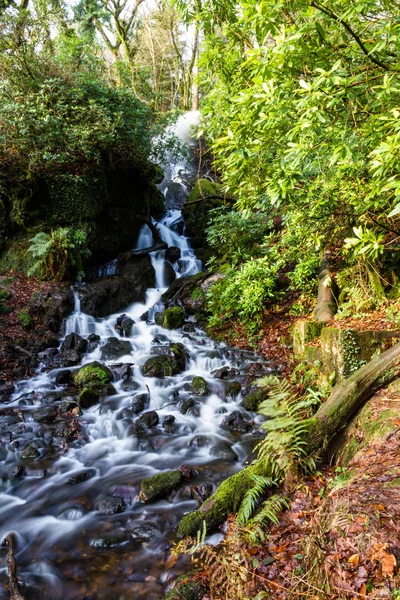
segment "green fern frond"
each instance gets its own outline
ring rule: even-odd
[[[241,525],[245,524],[249,520],[255,509],[259,500],[264,494],[266,489],[277,484],[277,481],[268,477],[264,477],[255,475],[252,475],[252,480],[254,481],[255,485],[247,491],[239,509],[237,517],[237,522]]]

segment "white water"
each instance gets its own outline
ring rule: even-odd
[[[165,251],[152,253],[151,260],[155,270],[155,287],[148,290],[145,303],[134,303],[122,312],[100,320],[81,312],[79,292],[75,292],[75,309],[66,322],[66,335],[74,332],[84,337],[94,333],[101,337],[101,345],[82,359],[81,365],[101,358],[101,348],[110,336],[122,339],[115,327],[119,314],[126,314],[135,321],[130,337],[122,338],[133,346],[130,353],[106,364],[113,368],[115,362],[130,364],[136,389],[128,391],[121,380],[114,381],[116,395],[104,398],[101,403],[85,411],[79,419],[84,438],[70,444],[67,452],[51,459],[51,430],[32,419],[32,412],[66,393],[66,386],[55,384],[55,376],[60,369],[40,372],[29,380],[19,382],[11,404],[4,413],[23,411],[23,419],[30,430],[21,437],[21,444],[30,443],[39,449],[41,457],[26,466],[26,476],[17,480],[4,480],[0,493],[0,540],[13,530],[17,535],[21,579],[37,587],[43,598],[85,598],[85,592],[94,598],[143,598],[156,600],[162,596],[162,584],[168,577],[162,562],[167,542],[171,537],[174,525],[183,514],[197,506],[184,489],[193,483],[209,482],[215,486],[220,480],[241,467],[248,457],[253,433],[232,434],[219,427],[225,416],[240,407],[241,395],[231,396],[226,393],[226,383],[214,377],[213,371],[225,366],[245,372],[248,364],[260,360],[251,353],[236,353],[210,339],[189,319],[189,333],[179,330],[166,330],[154,323],[154,311],[162,309],[161,296],[166,287],[165,274]],[[142,479],[163,471],[178,468],[184,464],[194,466],[200,475],[185,485],[171,498],[146,505],[140,504],[138,494]],[[167,244],[181,249],[181,258],[172,265],[178,278],[196,274],[201,267],[186,237],[178,232],[182,217],[179,209],[170,209],[156,225]],[[185,372],[163,379],[144,377],[140,369],[148,358],[165,349],[171,341],[183,344],[189,356]],[[134,558],[135,569],[152,575],[147,584],[129,584],[126,597],[124,587],[113,590],[112,575],[114,566],[95,567],[102,558],[101,552],[124,554],[123,566]],[[130,412],[133,396],[149,391],[150,397],[149,410],[157,410],[160,424],[140,436],[133,433],[132,426],[137,417]],[[181,404],[191,396],[190,383],[196,374],[208,381],[209,393],[204,397],[196,397],[198,414],[181,414]],[[133,543],[130,534],[136,524],[150,523],[156,527],[158,538],[146,544]],[[117,515],[105,515],[98,512],[99,502],[107,496],[123,497],[126,504],[125,512]],[[215,458],[209,450],[220,441],[228,442],[238,456],[238,462],[225,462]],[[123,540],[115,550],[98,550],[99,540],[119,531]],[[2,456],[2,474],[7,474],[16,461],[16,449],[7,444]],[[103,582],[93,597],[94,582],[85,584],[81,597],[77,591],[77,571],[85,579],[92,573]],[[144,224],[138,239],[136,249],[148,248],[153,242],[149,228]],[[93,469],[91,478],[76,485],[67,484],[68,478],[86,469]],[[167,415],[175,417],[172,432],[166,433],[161,423]],[[208,439],[204,447],[193,446],[193,441],[200,435]],[[5,561],[0,576],[0,586],[6,579]],[[29,401],[19,400],[22,394],[29,394]],[[148,311],[148,321],[140,319]]]

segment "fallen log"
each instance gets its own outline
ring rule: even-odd
[[[15,558],[15,534],[9,534],[5,539],[6,546],[8,547],[7,562],[7,569],[9,581],[10,595],[10,600],[24,600],[24,597],[20,594],[18,585],[17,574],[17,564]]]
[[[307,447],[309,454],[326,449],[335,435],[344,428],[357,410],[380,389],[384,387],[400,376],[400,343],[383,353],[361,368],[349,378],[336,386],[327,400],[319,409],[310,422],[310,426],[306,438]],[[195,535],[205,521],[207,528],[211,529],[222,523],[229,514],[238,510],[247,491],[254,486],[252,475],[259,475],[269,477],[273,475],[269,470],[268,463],[261,461],[257,461],[224,481],[212,496],[197,510],[183,517],[178,527],[178,535],[182,537]]]

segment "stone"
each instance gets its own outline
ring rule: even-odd
[[[65,350],[61,356],[61,360],[62,364],[68,367],[77,365],[81,362],[82,355],[75,350],[71,349],[73,350]]]
[[[109,515],[118,514],[124,512],[126,508],[126,503],[122,498],[111,496],[109,496],[102,501],[101,501],[98,507],[99,512],[103,514]]]
[[[193,398],[189,398],[182,400],[179,405],[179,409],[181,414],[186,414],[197,417],[201,415],[200,414],[201,409],[199,403]]]
[[[194,485],[190,486],[189,491],[190,496],[193,500],[197,501],[199,505],[203,504],[213,493],[213,485],[210,483],[203,483],[198,486]]]
[[[92,352],[100,345],[101,341],[101,339],[99,335],[93,333],[88,336],[87,341],[88,339],[88,345],[87,350],[88,352]]]
[[[150,502],[157,499],[168,497],[171,492],[181,483],[183,475],[178,469],[173,471],[169,471],[155,475],[151,477],[143,479],[141,485],[140,498],[142,502]]]
[[[80,394],[78,398],[79,405],[83,409],[87,409],[93,406],[99,402],[102,397],[114,395],[116,394],[115,388],[110,384],[103,384],[95,382],[89,382],[88,386],[83,389]]]
[[[144,522],[137,525],[130,530],[130,535],[133,541],[138,542],[149,542],[160,537],[160,533],[156,526],[152,523],[148,522]]]
[[[50,424],[54,423],[57,417],[58,413],[57,407],[53,405],[54,406],[48,406],[42,407],[36,410],[32,414],[32,418],[37,422],[41,423]]]
[[[227,379],[231,379],[241,374],[239,370],[235,368],[231,368],[227,366],[225,366],[221,368],[216,370],[211,373],[215,378],[223,380]]]
[[[206,447],[210,445],[210,440],[207,436],[201,435],[196,435],[190,440],[189,445],[190,448],[202,448]]]
[[[67,384],[68,385],[72,383],[72,372],[69,370],[61,370],[63,371],[58,372],[55,377],[55,381],[56,385],[63,385]]]
[[[234,397],[238,395],[241,391],[242,386],[241,386],[240,382],[236,381],[232,381],[234,382],[229,383],[226,388],[226,394],[229,396]]]
[[[167,329],[178,329],[184,324],[185,320],[185,312],[183,308],[179,306],[174,306],[169,308],[168,308],[162,312],[155,313],[155,322],[159,325]]]
[[[68,442],[78,438],[80,431],[80,426],[79,422],[75,419],[71,419],[65,422],[58,423],[55,429],[55,436],[65,438]]]
[[[171,262],[175,262],[181,258],[181,249],[175,246],[171,246],[166,250],[166,254],[165,256],[166,260],[170,261]]]
[[[179,467],[179,471],[181,472],[183,477],[185,480],[189,480],[197,476],[199,474],[198,473],[194,468],[189,465],[184,464]]]
[[[121,336],[129,337],[131,334],[134,323],[133,319],[128,316],[124,314],[118,317],[116,322],[115,329]]]
[[[268,393],[265,389],[257,388],[251,392],[244,398],[242,403],[245,408],[250,411],[256,412],[261,404],[267,397]]]
[[[15,390],[15,386],[12,384],[6,383],[4,383],[0,385],[0,403],[3,403],[8,402]]]
[[[252,425],[249,419],[239,411],[234,411],[224,418],[221,424],[221,428],[224,429],[237,432],[246,432],[250,430]]]
[[[129,380],[132,374],[132,369],[133,363],[120,363],[116,364],[110,365],[110,368],[113,374],[114,379],[117,380]]]
[[[74,485],[78,485],[76,484],[82,483],[90,479],[96,475],[96,470],[94,469],[87,469],[82,471],[81,471],[70,476],[67,480],[67,484]]]
[[[191,393],[195,394],[196,395],[205,396],[209,394],[210,392],[208,385],[204,378],[200,376],[195,376],[192,381],[190,388]]]
[[[107,341],[105,345],[101,347],[101,360],[115,360],[125,355],[130,354],[132,350],[132,346],[130,342],[126,340],[120,340],[115,337],[110,337]]]
[[[168,347],[168,355],[156,356],[150,357],[141,368],[142,374],[148,377],[155,377],[162,378],[176,375],[185,370],[188,358],[188,354],[182,343],[171,343]]]
[[[156,411],[148,411],[144,413],[135,421],[140,425],[146,428],[151,428],[159,424],[159,417]]]
[[[230,461],[237,461],[239,458],[235,451],[234,451],[229,443],[225,442],[220,442],[210,448],[210,455],[223,460]]]
[[[18,453],[19,457],[23,460],[32,460],[37,458],[40,456],[40,452],[34,447],[30,445],[27,445],[23,450]]]
[[[149,406],[150,402],[150,394],[146,392],[144,392],[136,395],[132,398],[132,402],[131,409],[133,413],[137,414],[145,410]]]
[[[97,539],[93,541],[92,545],[94,548],[105,549],[111,548],[123,545],[127,543],[129,539],[127,534],[124,530],[119,532],[113,533]]]
[[[81,355],[87,351],[88,342],[87,339],[83,338],[77,333],[72,333],[67,335],[61,345],[61,354],[69,350],[74,350]]]
[[[165,427],[173,425],[175,423],[176,419],[174,415],[167,415],[163,418],[162,423],[163,427]]]
[[[88,383],[93,382],[104,384],[111,382],[113,378],[112,371],[106,366],[96,361],[94,361],[85,365],[78,370],[74,372],[73,377],[75,384],[81,387],[85,387]]]

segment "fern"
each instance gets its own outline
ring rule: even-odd
[[[278,514],[286,508],[289,508],[290,504],[289,499],[282,495],[276,494],[267,499],[262,505],[258,513],[248,523],[247,528],[243,532],[250,542],[254,544],[264,541],[265,537],[264,531],[266,526],[270,523],[279,524],[279,519]]]
[[[36,275],[43,279],[63,280],[68,274],[71,267],[80,274],[82,271],[82,262],[84,258],[90,255],[90,251],[86,247],[86,233],[80,230],[73,231],[69,228],[58,228],[49,234],[42,232],[37,234],[32,238],[29,251],[32,256],[36,260],[28,273],[30,275]]]
[[[277,480],[255,475],[251,475],[255,485],[247,491],[239,509],[237,517],[237,521],[240,526],[247,523],[254,511],[260,499],[264,494],[266,489],[271,487],[277,484]]]

